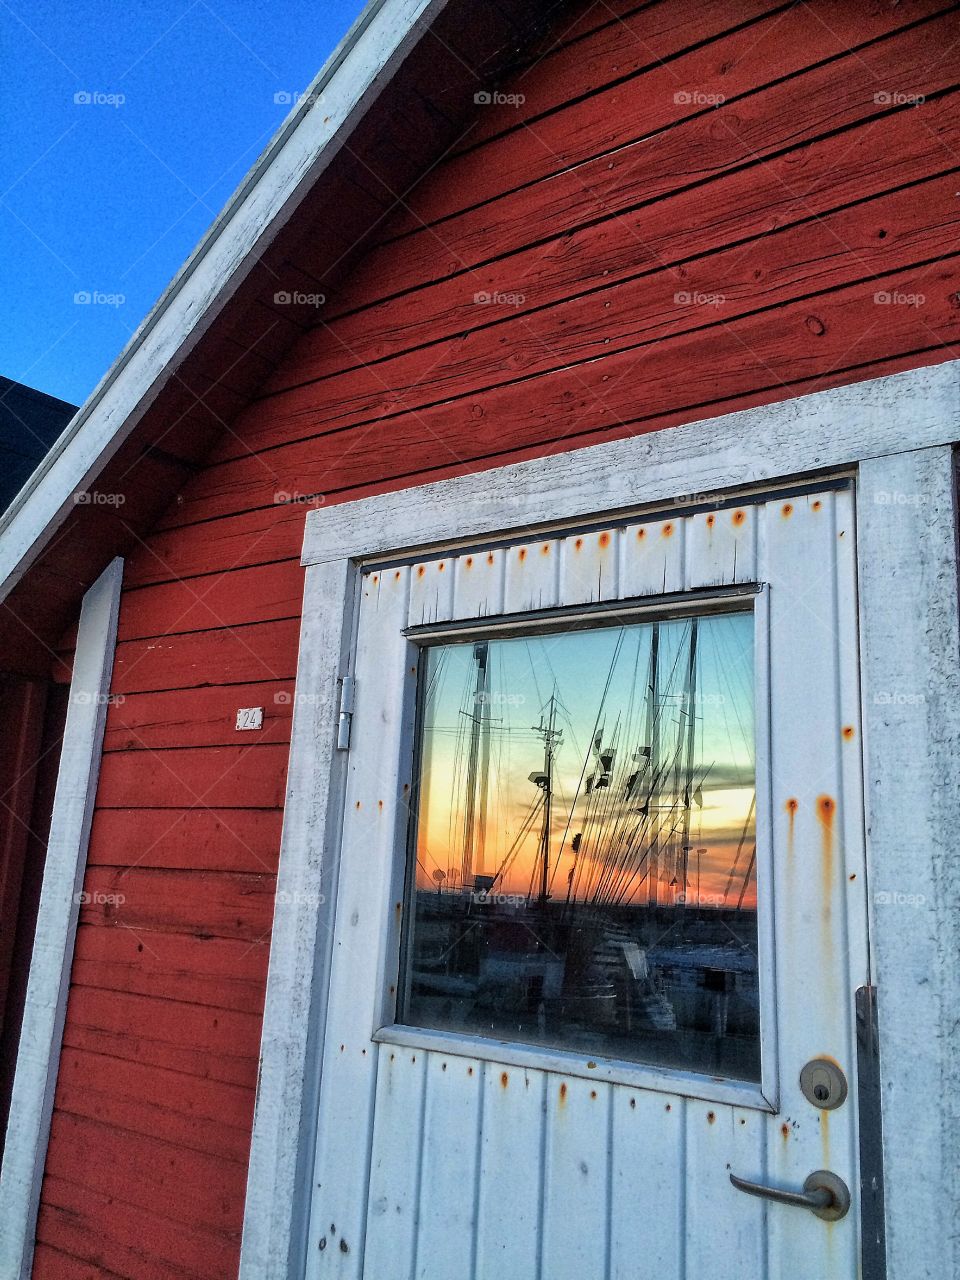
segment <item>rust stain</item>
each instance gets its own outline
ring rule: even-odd
[[[842,735],[845,740],[852,740],[855,735],[855,728],[851,725],[845,725],[842,730]]]
[[[525,548],[520,548],[518,553],[518,557],[521,561],[525,560],[527,552]]]
[[[596,1099],[597,1098],[597,1094],[596,1090],[591,1090],[591,1094],[590,1095],[592,1099]]]
[[[358,800],[355,804],[355,807],[358,811],[361,807],[361,802]]]
[[[710,1125],[714,1124],[716,1120],[716,1113],[710,1110],[707,1114],[707,1120]]]
[[[788,816],[787,847],[787,852],[788,860],[792,860],[794,851],[795,835],[795,818],[799,806],[796,798],[790,797],[786,802],[785,806]]]
[[[823,794],[817,798],[817,812],[821,827],[821,866],[823,897],[823,917],[825,925],[829,920],[831,912],[831,895],[834,873],[834,824],[836,804],[831,796]]]
[[[739,526],[745,523],[746,517],[746,513],[742,510],[738,509],[733,513],[732,522],[735,526]]]
[[[375,573],[372,577],[372,581],[375,585],[379,580],[379,575]]]
[[[601,548],[607,548],[610,544],[611,538],[609,533],[605,532],[599,536],[599,544]]]
[[[638,531],[637,538],[641,540],[646,537],[646,529],[641,527]]]
[[[583,545],[583,537],[578,537],[575,541],[575,550],[580,551]]]
[[[544,543],[541,548],[541,554],[547,557],[550,553],[550,543]]]
[[[662,536],[668,538],[672,536],[674,531],[674,527],[672,523],[668,522],[662,527]]]
[[[785,518],[789,518],[793,513],[794,509],[792,503],[785,503],[781,509],[781,515]]]
[[[445,562],[441,561],[438,566],[438,571],[442,572],[445,568]]]
[[[473,563],[473,556],[467,556],[465,562],[467,568],[472,567]]]
[[[494,562],[494,555],[491,551],[487,555],[487,563],[492,565]]]
[[[420,564],[417,568],[417,575],[420,579],[425,575],[426,569],[425,565]]]
[[[401,574],[400,570],[396,570],[394,576],[394,580],[397,581],[401,578]]]
[[[500,1079],[500,1083],[502,1088],[506,1089],[508,1085],[509,1079],[508,1073],[505,1071],[501,1073]]]
[[[378,801],[378,809],[382,811],[383,807],[383,803],[382,799]]]
[[[822,504],[820,500],[815,500],[812,504],[812,510],[816,512],[820,511],[822,507]]]
[[[790,1136],[790,1126],[786,1123],[781,1124],[781,1134],[784,1142],[788,1141]]]
[[[474,1075],[473,1074],[473,1067],[471,1066],[467,1068],[467,1074],[470,1076]]]
[[[565,1082],[560,1084],[559,1093],[559,1099],[561,1106],[565,1104],[567,1096],[567,1086]]]
[[[712,513],[706,517],[706,523],[708,528],[711,529],[714,527],[716,520],[716,516]]]

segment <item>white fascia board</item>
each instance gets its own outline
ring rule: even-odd
[[[201,337],[221,307],[241,283],[252,256],[263,249],[348,140],[357,123],[387,85],[408,52],[444,7],[447,0],[373,0],[337,49],[113,365],[0,520],[0,600],[6,597],[41,551],[73,505],[75,494],[86,489],[135,427],[170,375]]]
[[[491,534],[550,527],[588,517],[673,502],[693,494],[712,494],[815,471],[845,467],[864,459],[960,441],[960,359],[666,429],[484,470],[311,511],[306,518],[302,563],[308,565],[455,545]]]

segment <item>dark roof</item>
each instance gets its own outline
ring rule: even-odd
[[[78,407],[33,388],[0,376],[0,511],[4,510],[22,487],[76,412]]]

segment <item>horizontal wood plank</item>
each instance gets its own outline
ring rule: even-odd
[[[277,873],[282,815],[281,810],[255,810],[240,808],[145,808],[132,804],[128,807],[96,810],[94,819],[87,866],[144,867]]]
[[[262,1011],[270,940],[269,934],[251,943],[244,938],[215,937],[202,926],[187,933],[80,925],[71,977],[77,985],[206,1005],[260,1016]]]
[[[98,807],[129,808],[138,804],[153,808],[278,808],[282,806],[288,751],[286,745],[255,745],[246,747],[218,747],[150,752],[115,752],[103,757],[97,796]]]
[[[156,750],[173,747],[283,743],[289,741],[290,723],[295,696],[293,680],[266,683],[232,684],[224,687],[208,686],[118,696],[109,706],[104,744],[105,751]],[[250,707],[263,709],[263,726],[259,729],[237,730],[237,710]]]
[[[276,682],[278,689],[295,675],[299,617],[247,626],[127,641],[118,644],[111,693],[117,694],[256,682]]]

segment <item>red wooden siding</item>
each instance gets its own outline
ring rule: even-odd
[[[477,107],[475,126],[413,193],[345,285],[222,438],[149,539],[129,560],[107,734],[47,1172],[43,1189],[36,1277],[221,1277],[235,1274],[279,836],[302,582],[297,559],[309,502],[332,502],[613,437],[647,431],[955,356],[960,330],[957,239],[960,171],[960,12],[932,0],[870,3],[661,0],[637,6],[621,1],[575,8],[502,92],[525,100]],[[232,726],[238,706],[265,706],[264,730],[238,734]]]

